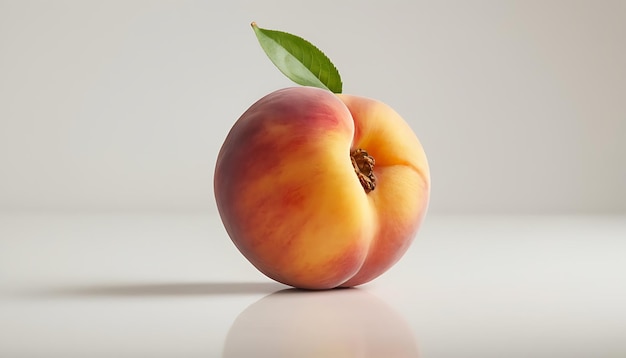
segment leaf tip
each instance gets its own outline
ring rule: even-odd
[[[251,25],[252,28],[256,28],[258,27],[255,21],[252,21],[250,25]]]

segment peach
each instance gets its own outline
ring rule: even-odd
[[[227,136],[218,156],[214,176],[214,189],[218,210],[227,233],[241,253],[261,272],[279,282],[303,289],[324,289],[362,285],[381,275],[399,260],[413,240],[425,214],[429,200],[430,177],[426,156],[419,141],[408,124],[390,107],[376,100],[331,92],[313,87],[293,87],[273,92],[253,104],[236,122]]]

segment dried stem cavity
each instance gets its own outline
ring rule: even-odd
[[[361,149],[357,149],[351,152],[351,160],[356,174],[360,182],[366,193],[368,193],[376,188],[376,179],[373,170],[375,162],[374,158],[369,155],[365,150]]]

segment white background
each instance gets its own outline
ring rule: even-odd
[[[343,75],[344,92],[376,98],[390,104],[410,123],[426,149],[433,175],[431,213],[617,213],[626,211],[626,4],[622,1],[318,1],[305,3],[292,1],[1,1],[0,6],[0,209],[124,210],[129,209],[172,210],[201,209],[214,210],[212,175],[217,152],[231,125],[250,104],[273,90],[292,85],[271,63],[260,49],[249,23],[254,20],[262,27],[293,32],[313,42],[330,56]]]
[[[226,1],[0,1],[0,357],[298,357],[308,354],[327,357],[530,357],[626,357],[626,85],[626,1]],[[293,32],[315,43],[331,57],[343,75],[345,92],[376,98],[390,104],[408,121],[423,143],[431,165],[432,197],[429,213],[416,239],[404,257],[383,276],[356,289],[290,293],[255,270],[232,245],[216,213],[212,190],[212,174],[218,150],[232,124],[253,102],[273,90],[292,85],[267,59],[248,24],[253,20],[263,27]]]

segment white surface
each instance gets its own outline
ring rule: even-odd
[[[307,5],[289,0],[163,1],[0,0],[0,209],[31,208],[42,209],[212,209],[212,173],[218,149],[232,124],[254,101],[273,90],[292,85],[263,54],[248,23],[254,20],[266,28],[285,30],[302,36],[324,49],[341,71],[347,93],[372,97],[388,103],[408,121],[422,141],[432,166],[433,213],[626,213],[626,32],[626,2],[618,0],[403,1],[319,0]]]
[[[0,357],[217,357],[221,356],[288,357],[315,356],[355,357],[414,356],[417,351],[420,357],[626,357],[626,216],[599,216],[430,216],[407,255],[385,275],[358,289],[321,292],[279,292],[287,287],[269,281],[244,260],[228,239],[217,217],[200,212],[183,214],[87,214],[5,213],[0,215]]]

